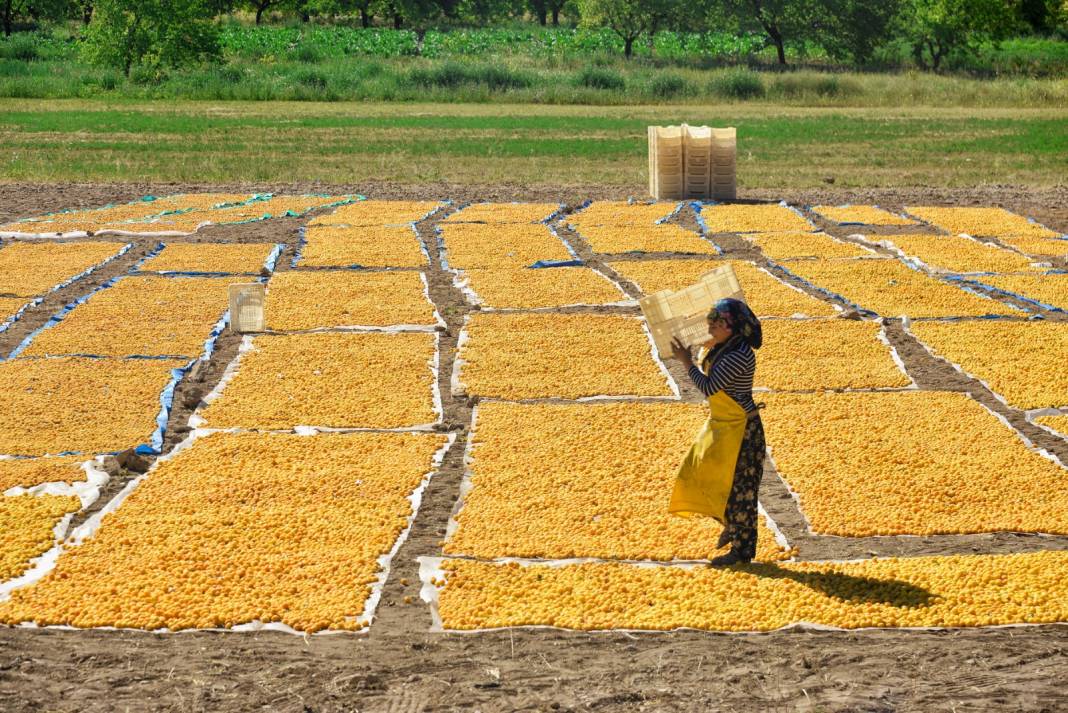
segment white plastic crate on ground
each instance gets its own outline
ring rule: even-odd
[[[698,283],[678,291],[663,290],[641,298],[639,304],[647,322],[656,347],[662,359],[672,356],[671,342],[673,337],[678,337],[686,346],[693,347],[705,343],[709,338],[706,317],[708,312],[718,300],[729,297],[741,300],[745,297],[731,265],[723,265],[703,275]]]
[[[655,198],[681,198],[684,186],[684,141],[682,127],[674,126],[662,127],[648,126],[649,154],[649,186],[651,195]]]
[[[265,286],[261,283],[244,283],[229,285],[228,290],[231,328],[238,333],[264,332],[265,328]]]
[[[710,197],[716,200],[734,200],[736,196],[736,130],[733,126],[727,128],[711,129],[712,137],[712,158],[710,174]]]
[[[733,200],[736,196],[736,130],[732,127],[718,129],[705,126],[648,126],[649,180],[650,193],[656,199],[711,198],[718,200]]]
[[[693,127],[683,124],[684,140],[685,178],[685,198],[702,198],[707,197],[711,180],[711,167],[713,148],[713,132],[709,127]]]

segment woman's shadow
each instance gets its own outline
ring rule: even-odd
[[[790,579],[835,598],[852,602],[875,603],[904,608],[917,608],[931,606],[936,596],[924,589],[900,580],[860,577],[837,572],[803,571],[790,570],[773,563],[757,563],[753,562],[738,569],[758,576],[777,579]]]

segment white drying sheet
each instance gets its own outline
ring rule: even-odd
[[[168,454],[158,459],[148,471],[130,482],[105,506],[72,532],[68,537],[39,558],[32,570],[16,580],[0,585],[0,601],[10,598],[10,591],[33,584],[51,572],[63,551],[80,545],[93,537],[108,514],[115,512],[144,479],[150,477],[159,464],[173,458],[205,435],[205,431],[194,431]],[[407,538],[419,509],[424,492],[435,472],[439,469],[448,450],[455,442],[455,433],[446,435],[446,443],[434,454],[431,468],[408,498],[412,509],[405,527],[389,551],[378,557],[380,569],[377,579],[371,586],[371,592],[357,621],[366,625],[357,632],[345,630],[325,630],[311,635],[365,634],[373,620],[374,613],[389,575],[392,560]],[[173,631],[165,628],[155,630],[151,633],[181,633],[185,631],[247,632],[252,631],[276,631],[307,637],[307,633],[278,622],[252,621],[229,628],[190,629]],[[67,625],[56,625],[43,628],[66,630],[79,630],[80,628]],[[41,628],[31,622],[24,622],[18,626],[26,628]],[[100,630],[120,630],[116,627],[96,627]]]

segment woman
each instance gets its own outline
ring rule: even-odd
[[[680,517],[712,516],[725,525],[716,549],[731,544],[731,551],[710,561],[716,567],[750,562],[756,554],[757,522],[757,498],[765,454],[765,438],[758,405],[753,402],[752,388],[756,362],[754,351],[762,345],[761,323],[743,301],[723,298],[708,314],[709,340],[699,354],[700,369],[695,365],[689,349],[676,338],[672,344],[673,356],[684,363],[693,382],[708,399],[710,415],[679,470],[669,510]]]

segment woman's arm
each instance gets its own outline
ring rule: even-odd
[[[727,386],[740,381],[755,368],[755,363],[749,363],[747,350],[734,350],[724,355],[716,362],[708,375],[703,374],[697,366],[691,363],[688,368],[688,374],[695,385],[706,397],[722,390]]]

